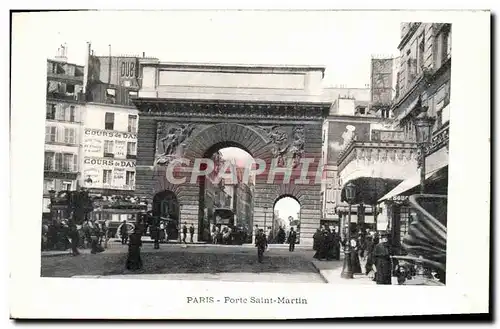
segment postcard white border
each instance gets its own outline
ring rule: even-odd
[[[486,12],[401,12],[391,11],[383,14],[389,20],[396,16],[402,21],[449,22],[453,24],[453,50],[451,97],[450,161],[448,261],[448,277],[446,287],[356,286],[342,286],[311,284],[220,283],[187,281],[178,282],[140,281],[136,286],[141,288],[130,291],[123,287],[132,285],[132,281],[58,279],[40,278],[40,245],[39,241],[41,200],[44,132],[46,58],[37,57],[37,50],[44,47],[44,26],[35,20],[27,20],[20,25],[14,24],[12,46],[11,201],[10,232],[8,239],[10,256],[10,299],[12,316],[34,318],[234,318],[301,318],[350,317],[386,315],[475,313],[488,311],[489,259],[490,121],[490,14]],[[309,304],[283,307],[279,305],[206,305],[186,304],[185,297],[189,295],[226,295],[221,291],[233,291],[230,295],[253,296],[278,296],[291,289],[298,295],[308,299]],[[114,292],[111,298],[98,298],[106,291]],[[412,295],[409,303],[406,297],[402,303],[402,296]],[[370,15],[368,11],[359,15]],[[74,290],[78,296],[70,295]]]

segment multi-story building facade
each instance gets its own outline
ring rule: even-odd
[[[413,119],[423,111],[427,111],[428,116],[432,118],[433,124],[429,144],[425,149],[423,156],[425,163],[425,193],[447,195],[448,177],[448,159],[451,65],[451,24],[413,22],[415,23],[403,23],[401,27],[401,41],[398,48],[401,52],[401,60],[397,81],[396,96],[392,108],[396,123],[404,133],[405,140],[414,141],[416,136]],[[393,190],[383,197],[381,205],[386,211],[391,223],[392,232],[394,241],[400,241],[407,231],[409,226],[411,215],[411,210],[406,201],[407,196],[416,192],[420,181],[420,175],[422,156],[420,154],[419,167],[413,174]]]
[[[82,122],[85,106],[83,94],[84,67],[66,62],[66,49],[63,45],[59,50],[59,54],[55,60],[47,60],[46,118],[44,168],[43,203],[43,214],[50,214],[49,206],[50,202],[50,196],[49,191],[59,192],[65,190],[76,190],[78,185],[81,157]]]
[[[343,150],[354,140],[364,140],[369,141],[380,130],[389,129],[387,119],[383,117],[381,112],[371,106],[370,95],[370,91],[367,87],[367,92],[363,93],[358,91],[357,98],[340,94],[333,100],[330,113],[324,121],[323,126],[323,137],[322,158],[324,163],[324,167],[321,198],[322,200],[322,218],[320,225],[332,226],[337,227],[340,223],[341,212],[338,210],[346,207],[341,201],[341,197],[340,193],[343,185],[343,182],[339,173],[338,160]],[[375,224],[370,207],[365,220],[371,224]],[[356,214],[356,209],[352,212]]]
[[[364,223],[370,210],[373,214],[376,228],[380,230],[390,229],[395,248],[407,231],[412,216],[407,197],[418,192],[421,177],[425,178],[426,193],[447,195],[448,142],[451,56],[451,24],[431,23],[406,23],[401,26],[402,37],[398,48],[401,52],[396,64],[396,85],[392,96],[385,94],[391,84],[391,68],[388,60],[377,63],[377,78],[372,74],[373,81],[380,83],[378,89],[371,89],[377,93],[377,97],[372,97],[370,105],[376,108],[376,113],[385,120],[377,127],[371,124],[367,134],[362,138],[358,135],[342,147],[337,160],[339,180],[341,188],[352,181],[360,191],[353,209],[353,217],[357,224]],[[424,110],[433,119],[434,123],[429,143],[422,157],[417,147],[414,120]],[[425,174],[421,175],[421,162],[425,160]],[[385,100],[374,104],[375,100]]]
[[[83,131],[83,148],[81,184],[94,192],[103,193],[119,193],[123,191],[129,192],[135,190],[135,166],[137,143],[137,124],[138,118],[137,111],[132,108],[125,108],[121,105],[94,103],[87,103],[85,117],[85,123]]]
[[[135,188],[135,176],[137,145],[138,111],[131,101],[136,97],[140,86],[140,81],[137,57],[125,56],[94,56],[89,43],[87,63],[85,70],[85,89],[86,109],[83,121],[81,167],[81,185],[94,194],[108,196],[125,196],[132,195]],[[127,214],[116,214],[109,211],[107,217],[115,221],[127,219]]]

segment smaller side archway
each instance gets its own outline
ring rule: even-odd
[[[179,223],[180,207],[179,202],[177,196],[173,191],[169,190],[165,190],[155,194],[153,198],[152,211],[152,215],[161,219],[161,220],[166,222],[165,225],[166,232],[168,236],[168,240],[178,240],[179,236]]]
[[[270,243],[282,244],[287,242],[287,238],[292,228],[297,232],[298,243],[300,243],[301,204],[297,197],[291,194],[281,194],[275,200],[273,206],[273,211],[271,225],[267,227],[268,231],[268,235]]]

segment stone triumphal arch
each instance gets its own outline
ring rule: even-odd
[[[301,202],[301,243],[312,244],[312,236],[319,225],[321,214],[321,183],[317,179],[322,153],[322,124],[331,104],[322,94],[321,83],[324,73],[324,67],[293,66],[259,66],[187,64],[164,63],[146,59],[141,62],[142,86],[135,103],[139,110],[139,122],[136,179],[136,193],[152,202],[166,191],[172,191],[178,204],[180,222],[195,226],[195,241],[202,229],[204,212],[200,200],[200,188],[198,183],[190,180],[196,159],[209,157],[220,147],[235,146],[241,148],[266,165],[265,171],[256,176],[253,197],[253,225],[264,226],[265,216],[270,216],[275,200],[283,195],[290,195]],[[166,171],[179,159],[184,159],[188,165],[178,165],[175,178],[185,177],[187,181],[180,183],[167,178]],[[274,179],[270,178],[273,163],[278,168],[292,164],[293,172],[289,181],[283,179],[283,174],[277,173]],[[301,172],[306,172],[309,182],[297,182]],[[307,163],[308,171],[302,170]]]

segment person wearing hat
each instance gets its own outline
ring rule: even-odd
[[[138,270],[142,269],[143,263],[142,265],[142,260],[140,256],[140,250],[142,245],[142,241],[141,237],[142,235],[142,231],[140,225],[136,225],[132,234],[130,235],[129,240],[128,256],[126,264],[126,268],[129,270]]]
[[[257,235],[255,239],[255,246],[257,247],[258,255],[258,262],[261,263],[263,262],[263,255],[265,250],[267,249],[268,245],[267,239],[263,229],[259,229],[259,233]]]
[[[388,235],[385,231],[384,233],[380,234],[380,241],[375,247],[373,253],[374,261],[376,269],[376,274],[375,276],[377,285],[378,284],[390,285],[391,283],[392,271],[390,253],[390,249],[388,243]]]

